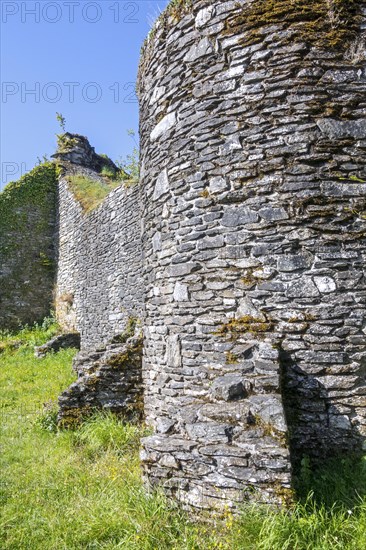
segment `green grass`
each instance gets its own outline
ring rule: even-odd
[[[68,179],[70,188],[76,199],[81,205],[85,213],[89,213],[98,207],[104,200],[111,190],[121,185],[122,181],[109,181],[105,183],[98,180],[94,180],[80,175],[68,176]]]
[[[101,175],[107,178],[114,179],[116,176],[116,171],[112,170],[110,167],[106,166],[104,166],[101,171]]]
[[[70,368],[74,350],[64,350],[41,359],[34,359],[33,345],[42,343],[55,333],[56,326],[47,320],[43,327],[25,328],[19,334],[2,333],[0,358],[1,430],[1,468],[0,501],[2,507],[0,545],[2,550],[78,550],[91,549],[156,550],[360,550],[366,548],[366,534],[365,463],[335,462],[315,475],[305,460],[301,490],[303,498],[291,511],[278,511],[258,506],[247,506],[237,520],[228,512],[220,519],[207,524],[193,521],[160,493],[148,493],[142,485],[138,451],[140,436],[146,434],[146,428],[128,425],[108,414],[96,414],[76,431],[59,431],[55,423],[55,401],[60,392],[75,378]],[[305,496],[311,486],[315,494]]]
[[[112,174],[112,172],[104,168],[101,174],[105,179],[105,181],[96,180],[80,175],[68,176],[69,187],[76,199],[81,205],[84,212],[88,213],[96,209],[104,200],[111,191],[119,186],[123,185],[127,188],[137,183],[138,181],[125,177],[122,171],[117,172],[117,174]]]

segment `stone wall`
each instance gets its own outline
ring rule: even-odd
[[[360,29],[364,29],[365,2],[343,4],[337,22],[320,2],[309,2],[304,10],[296,3],[277,2],[281,9],[268,12],[265,1],[199,1],[187,9],[177,3],[160,19],[145,46],[139,76],[140,119],[146,299],[144,355],[145,413],[156,433],[143,441],[142,461],[148,482],[161,484],[186,505],[212,508],[252,499],[278,503],[290,495],[291,467],[297,468],[304,454],[315,460],[344,453],[359,452],[366,433],[366,323],[364,266],[366,249],[366,106],[365,41]]]
[[[45,163],[37,167],[17,181],[9,184],[0,195],[0,329],[17,329],[21,325],[42,321],[44,317],[49,316],[52,305],[55,271],[54,237],[56,218],[56,190],[57,180],[55,164]]]
[[[79,353],[75,359],[73,365],[78,377],[76,382],[72,383],[70,387],[59,396],[59,406],[58,421],[60,426],[66,428],[74,427],[97,409],[101,409],[112,412],[131,422],[141,422],[143,415],[143,408],[142,361],[142,341],[139,327],[137,336],[132,335],[121,339],[126,341],[111,343],[104,348],[94,352]]]
[[[101,205],[91,212],[85,214],[68,187],[67,172],[59,181],[59,235],[56,307],[57,316],[65,330],[76,330],[80,332],[82,349],[92,349],[102,345],[111,340],[113,336],[123,332],[130,317],[141,317],[143,300],[142,268],[140,226],[140,220],[138,207],[139,189],[136,185],[128,188],[122,185],[112,190]],[[78,168],[78,173],[82,173],[91,178],[99,178],[98,174],[87,168]]]
[[[126,176],[107,157],[97,155],[84,136],[64,134],[59,141],[59,148],[54,156],[63,169],[58,188],[58,262],[56,296],[56,309],[57,317],[64,330],[81,332],[81,351],[75,358],[73,367],[77,374],[77,380],[60,395],[58,420],[62,427],[74,426],[96,409],[110,410],[131,421],[142,419],[142,358],[141,319],[143,308],[143,289],[141,231],[138,185],[126,185],[117,179]],[[104,193],[109,194],[102,200]]]
[[[61,177],[58,183],[58,194],[57,201],[58,207],[57,242],[57,264],[55,306],[57,319],[64,332],[76,332],[80,330],[81,322],[81,290],[79,282],[81,285],[79,263],[79,250],[82,246],[81,239],[81,228],[83,221],[83,213],[81,205],[77,202],[73,194],[69,189],[67,180]]]
[[[161,485],[185,505],[213,509],[250,500],[279,503],[291,498],[291,480],[305,454],[314,462],[328,457],[361,452],[366,434],[366,285],[364,266],[366,251],[366,93],[365,2],[339,0],[337,15],[327,1],[247,0],[174,2],[160,18],[144,48],[139,74],[141,157],[141,186],[116,186],[98,207],[86,213],[69,187],[69,176],[77,174],[102,183],[116,176],[114,163],[94,152],[86,138],[65,133],[55,158],[63,166],[58,188],[58,225],[54,240],[55,165],[48,165],[50,186],[41,187],[41,203],[33,191],[12,202],[12,210],[3,207],[17,186],[0,196],[0,273],[3,327],[47,315],[53,282],[53,243],[57,260],[56,314],[65,331],[80,331],[82,351],[74,365],[80,379],[60,397],[60,421],[67,423],[96,407],[140,414],[143,381],[145,417],[155,434],[143,440],[142,461],[147,482]],[[137,331],[129,341],[117,337],[134,325],[133,318],[141,318],[144,332],[144,355],[141,378],[141,344]],[[10,224],[7,212],[15,213]]]

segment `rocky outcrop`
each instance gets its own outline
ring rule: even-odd
[[[95,153],[95,149],[90,144],[86,137],[78,134],[72,134],[67,132],[58,136],[58,151],[51,157],[53,158],[62,165],[69,163],[76,166],[81,166],[89,169],[95,172],[100,173],[103,169],[107,169],[110,173],[115,174],[118,172],[118,168],[108,156]]]

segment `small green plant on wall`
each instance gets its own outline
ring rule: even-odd
[[[57,140],[58,152],[66,152],[75,146],[77,142],[74,138],[70,137],[70,134],[65,130],[66,123],[66,119],[62,114],[57,112],[56,114],[56,118],[60,126],[62,133],[60,134],[56,134]]]
[[[138,182],[139,178],[140,167],[139,154],[139,149],[138,144],[136,138],[136,132],[132,129],[128,129],[127,132],[133,141],[134,145],[132,152],[125,157],[126,158],[121,157],[116,163],[119,169],[127,173],[129,177],[125,182],[134,183]]]
[[[66,120],[64,116],[60,113],[57,112],[56,114],[56,118],[59,123],[61,130],[65,133],[66,129],[65,131]]]
[[[115,179],[117,175],[117,174],[116,170],[113,170],[113,168],[107,165],[105,165],[100,172],[102,176],[112,179]]]
[[[174,20],[179,21],[181,17],[187,13],[189,9],[193,8],[193,0],[171,0],[171,1],[168,5],[167,10],[166,8],[167,15],[173,17]]]

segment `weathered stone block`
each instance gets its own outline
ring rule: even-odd
[[[235,375],[225,375],[227,376],[218,377],[214,382],[211,388],[210,394],[216,399],[220,400],[229,401],[238,398],[243,398],[247,395],[243,379],[239,376]]]

